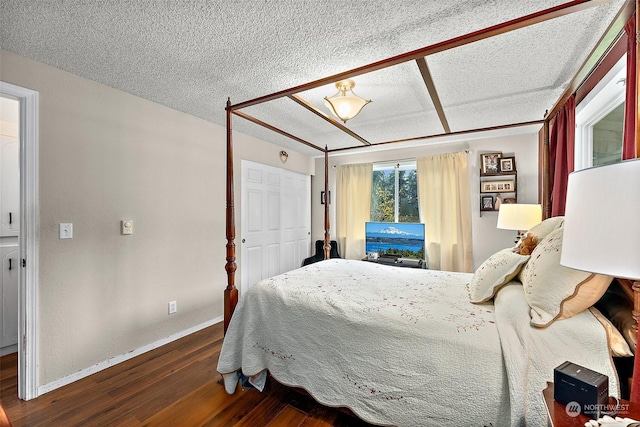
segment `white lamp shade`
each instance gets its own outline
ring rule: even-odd
[[[569,175],[562,246],[561,264],[571,268],[628,279],[640,279],[640,158],[615,164],[580,170]]]
[[[542,218],[542,209],[540,204],[508,204],[502,203],[499,208],[497,224],[497,228],[509,230],[527,230],[541,222]]]

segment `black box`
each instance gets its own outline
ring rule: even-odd
[[[565,405],[569,404],[567,409],[576,412],[580,412],[595,419],[599,418],[601,413],[608,410],[609,396],[609,382],[607,376],[568,361],[566,361],[554,369],[554,399],[558,402]]]

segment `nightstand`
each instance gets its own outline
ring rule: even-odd
[[[568,415],[565,409],[565,405],[559,403],[554,400],[554,384],[548,381],[547,388],[542,392],[545,401],[548,414],[549,427],[584,427],[584,424],[591,419],[583,414],[573,417]],[[631,418],[635,420],[640,420],[640,404],[634,403],[621,399],[620,402],[620,410],[616,416]],[[611,405],[615,404],[614,400],[610,399]]]

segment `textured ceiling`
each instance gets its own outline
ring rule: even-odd
[[[0,0],[0,42],[2,48],[87,78],[219,124],[225,125],[224,105],[229,96],[234,104],[286,89],[476,31],[564,3],[559,0],[375,0],[348,2],[332,0],[238,0],[216,1],[194,0]],[[541,120],[546,109],[551,108],[625,1],[615,0],[606,4],[426,57],[452,132]],[[438,134],[445,132],[414,60],[394,67],[356,77],[356,94],[374,101],[346,126],[371,143]],[[354,146],[360,143],[288,99],[284,98],[242,110],[253,116],[318,145],[333,148]],[[312,155],[318,152],[240,118],[234,118],[234,129]],[[319,109],[324,109],[322,98],[335,92],[331,84],[298,94]]]

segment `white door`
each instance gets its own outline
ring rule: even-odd
[[[282,255],[280,266],[282,272],[289,271],[301,266],[304,259],[309,256],[310,244],[311,215],[310,210],[311,201],[310,192],[310,177],[284,170],[282,186],[282,215],[284,219],[282,223]]]
[[[300,267],[305,257],[309,256],[311,220],[310,215],[310,176],[296,173],[283,169],[248,161],[242,161],[241,224],[240,244],[241,248],[240,268],[241,276],[241,293],[260,280]]]

